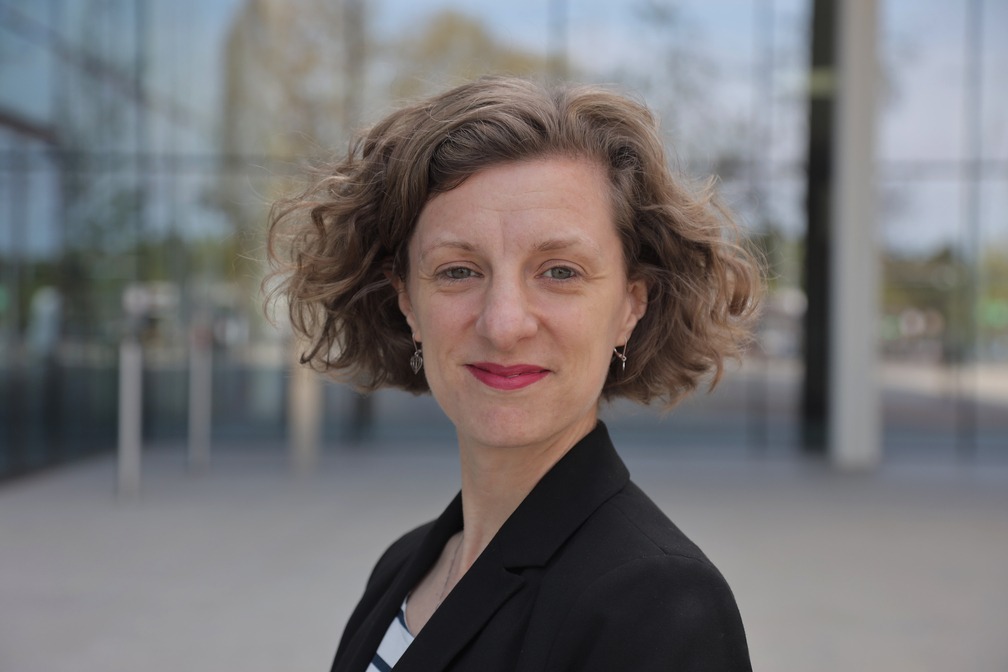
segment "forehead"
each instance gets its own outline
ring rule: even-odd
[[[588,238],[600,242],[616,235],[608,180],[603,166],[590,160],[558,157],[495,165],[479,171],[452,190],[434,195],[421,210],[412,241],[423,248],[445,235],[477,239],[483,235],[504,235],[513,241],[530,238]]]

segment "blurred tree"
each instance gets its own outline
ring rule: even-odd
[[[890,320],[897,320],[909,311],[941,315],[943,325],[942,332],[928,335],[940,344],[940,355],[945,362],[961,362],[973,348],[977,335],[977,326],[971,318],[973,311],[968,301],[972,300],[972,292],[964,291],[972,273],[970,264],[953,246],[947,246],[926,257],[893,254],[887,254],[883,259],[883,315]],[[890,338],[904,335],[893,333]]]
[[[231,271],[240,282],[256,285],[263,275],[261,250],[268,203],[291,186],[285,177],[290,165],[344,144],[353,128],[360,123],[360,112],[371,98],[365,71],[370,40],[364,0],[246,0],[234,17],[225,45],[224,91],[220,135],[223,166],[212,199],[227,215],[235,229],[240,253]],[[249,186],[249,169],[269,166],[257,194]]]
[[[1008,302],[1008,241],[999,245],[992,245],[984,250],[980,261],[981,276],[984,280],[984,296],[990,300],[1002,302]]]
[[[651,50],[649,67],[617,71],[614,76],[645,95],[650,106],[659,113],[664,135],[675,152],[675,158],[689,162],[691,171],[702,173],[713,172],[719,163],[730,163],[732,158],[721,159],[746,146],[748,111],[714,104],[712,82],[717,81],[719,72],[714,60],[707,56],[701,27],[691,20],[679,0],[639,0],[629,7],[641,43]]]
[[[231,25],[225,47],[225,83],[220,136],[224,163],[214,200],[230,219],[240,240],[242,264],[234,271],[241,278],[261,278],[261,249],[267,205],[279,194],[295,188],[286,178],[290,164],[323,156],[343,146],[361,122],[362,110],[376,109],[388,99],[417,96],[451,83],[491,72],[531,75],[544,73],[547,59],[500,44],[478,21],[453,11],[436,12],[422,29],[380,45],[371,38],[368,13],[362,0],[246,0]],[[272,166],[262,189],[254,196],[248,184],[248,169],[252,164]]]
[[[221,135],[223,152],[229,157],[300,157],[315,154],[318,147],[332,147],[344,140],[348,129],[359,122],[358,114],[365,91],[362,86],[367,44],[366,14],[361,0],[247,0],[236,15],[225,44],[225,89]]]
[[[985,354],[993,359],[1008,360],[1008,245],[1003,244],[999,246],[993,245],[984,252],[981,259],[980,274],[982,284],[979,301],[980,335],[980,346]]]
[[[414,98],[482,75],[493,74],[505,74],[523,76],[544,76],[548,68],[548,57],[523,51],[513,46],[499,42],[479,20],[453,10],[444,10],[433,15],[414,37],[407,37],[400,43],[386,45],[397,74],[391,86],[391,95],[396,98]]]
[[[59,130],[59,205],[61,252],[57,285],[64,298],[64,332],[67,337],[87,340],[117,335],[115,327],[121,315],[121,294],[124,286],[142,275],[143,267],[137,264],[135,252],[143,230],[143,202],[140,171],[135,169],[138,155],[146,150],[139,132],[139,119],[151,102],[144,99],[135,68],[140,37],[136,32],[136,8],[108,6],[95,11],[71,3],[51,13],[44,39],[58,58],[53,80],[53,125]],[[111,39],[112,35],[130,38]]]
[[[768,293],[772,294],[782,288],[796,287],[804,252],[804,239],[788,235],[770,219],[759,223],[749,237],[749,242],[765,261],[766,280]]]

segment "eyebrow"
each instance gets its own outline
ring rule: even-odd
[[[476,249],[474,245],[465,241],[457,239],[440,239],[420,251],[419,257],[421,261],[430,254],[440,249],[447,248],[469,252],[474,252]]]
[[[585,247],[597,253],[601,253],[601,249],[598,245],[582,236],[574,235],[568,237],[558,238],[549,238],[534,244],[533,249],[540,252],[547,252],[578,247]],[[429,255],[438,250],[449,249],[467,252],[477,252],[476,246],[464,240],[451,238],[444,238],[436,241],[422,250],[419,255],[421,261]]]
[[[574,236],[563,238],[553,238],[542,241],[533,246],[538,251],[552,251],[581,246],[587,247],[600,253],[601,251],[597,244],[581,236]]]

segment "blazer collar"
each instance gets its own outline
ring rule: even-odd
[[[600,421],[593,430],[574,446],[539,482],[500,529],[488,548],[504,567],[515,569],[523,567],[545,566],[553,555],[596,509],[624,487],[629,479],[629,473],[613,447],[606,426]]]
[[[575,445],[540,481],[507,520],[481,555],[434,614],[400,660],[395,670],[423,672],[444,669],[461,648],[476,636],[502,604],[526,584],[519,569],[546,565],[554,554],[600,505],[623,488],[629,479],[628,471],[614,450],[605,425],[599,422],[596,428]],[[417,555],[419,566],[406,574],[418,577],[405,590],[410,589],[436,560],[448,538],[461,528],[461,499],[457,496],[432,529]]]
[[[368,667],[385,633],[405,598],[433,566],[450,537],[463,527],[461,496],[460,492],[429,529],[418,546],[395,576],[388,588],[377,600],[351,641],[346,654],[341,661],[335,661],[331,672],[363,672]],[[415,642],[409,647],[414,649]],[[396,669],[403,669],[397,664]]]
[[[604,423],[600,423],[551,468],[507,520],[487,547],[433,615],[394,668],[406,672],[427,672],[444,669],[463,646],[475,636],[505,601],[525,585],[520,568],[543,566],[586,519],[603,503],[623,488],[629,479],[628,471],[614,449]],[[411,558],[362,626],[354,662],[344,669],[364,669],[403,599],[436,561],[448,540],[463,525],[461,495],[457,496],[433,525]]]

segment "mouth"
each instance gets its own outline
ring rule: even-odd
[[[514,390],[523,388],[533,384],[547,376],[551,371],[540,366],[531,364],[521,364],[505,366],[487,362],[478,362],[466,365],[467,370],[478,380],[489,387],[500,390]]]

